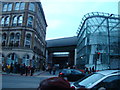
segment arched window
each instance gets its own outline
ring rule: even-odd
[[[1,26],[4,26],[4,17],[2,17],[1,22]]]
[[[22,2],[20,5],[20,10],[24,10],[25,8],[25,3]]]
[[[18,2],[16,3],[15,4],[15,10],[19,10],[20,6],[20,3]]]
[[[31,41],[31,35],[29,34],[26,35],[25,47],[30,48],[30,47],[31,43],[30,45]]]
[[[23,21],[23,16],[19,16],[18,19],[18,26],[21,26]]]
[[[14,37],[15,39],[14,33],[11,33],[10,35],[10,39],[9,46],[14,46]]]
[[[20,33],[16,33],[15,40],[16,40],[15,45],[15,46],[19,46],[20,42]]]
[[[3,5],[3,10],[1,11],[7,11],[7,3]]]
[[[35,7],[34,3],[29,3],[29,10],[34,11],[35,11]]]
[[[11,11],[12,9],[12,3],[9,3],[8,6],[8,11]]]
[[[34,17],[30,16],[28,18],[28,26],[31,27],[32,27],[33,23],[33,18]]]
[[[17,16],[15,16],[13,17],[13,21],[12,25],[15,26],[17,25]]]
[[[8,15],[5,19],[5,26],[8,26],[9,24],[10,19]]]
[[[4,33],[2,35],[2,46],[5,46],[6,44],[7,35],[8,34]]]

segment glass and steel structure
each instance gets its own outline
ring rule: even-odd
[[[78,40],[77,47],[77,65],[79,68],[83,68],[86,67],[90,68],[94,66],[97,70],[101,70],[111,68],[120,68],[119,63],[120,65],[120,16],[118,15],[111,14],[107,13],[97,12],[92,12],[85,15],[84,16],[81,23],[78,28],[77,33]],[[99,52],[99,58],[97,54],[97,53]]]

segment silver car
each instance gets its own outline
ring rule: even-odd
[[[120,70],[106,70],[102,71],[96,72],[78,81],[70,84],[72,85],[70,86],[74,86],[77,90],[79,88],[83,88],[95,90],[102,90],[100,89],[104,90],[111,89],[109,90],[113,89],[116,90],[120,90]]]

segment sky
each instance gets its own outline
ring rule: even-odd
[[[61,38],[68,37],[77,36],[76,32],[77,32],[78,27],[84,15],[91,12],[103,12],[113,14],[118,14],[118,1],[120,1],[120,0],[41,0],[42,5],[44,12],[47,24],[48,25],[46,35],[46,40]]]

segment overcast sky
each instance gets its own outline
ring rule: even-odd
[[[76,33],[79,25],[81,21],[81,20],[85,14],[92,12],[102,12],[109,13],[118,14],[118,1],[120,1],[120,0],[41,0],[42,4],[46,19],[48,25],[47,30],[46,40],[53,39],[66,37],[70,37],[78,35]]]

